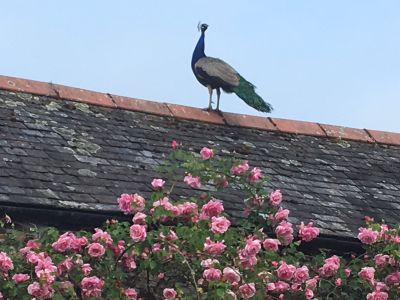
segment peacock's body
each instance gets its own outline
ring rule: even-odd
[[[208,88],[210,98],[208,109],[212,110],[212,93],[215,88],[217,95],[217,105],[216,109],[219,110],[219,104],[221,89],[228,93],[234,93],[243,100],[250,106],[261,112],[269,112],[272,110],[272,106],[264,101],[255,91],[255,86],[243,78],[237,71],[224,61],[220,59],[206,56],[204,52],[205,42],[205,32],[208,28],[208,24],[201,24],[200,28],[201,32],[201,35],[192,55],[192,59],[191,66],[194,74],[200,83]]]

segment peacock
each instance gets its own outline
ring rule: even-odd
[[[216,89],[217,99],[217,103],[216,110],[219,111],[219,105],[221,89],[227,93],[234,93],[250,106],[261,112],[271,112],[272,106],[264,101],[255,91],[255,86],[242,77],[235,69],[221,59],[206,56],[204,51],[205,45],[205,32],[209,25],[199,23],[198,28],[201,33],[201,35],[195,48],[192,57],[191,65],[194,75],[201,84],[208,88],[209,94],[209,103],[208,110],[212,110],[212,98],[213,90]]]

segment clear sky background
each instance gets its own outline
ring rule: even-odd
[[[190,67],[191,54],[199,37],[196,24],[200,20],[210,25],[206,35],[206,55],[222,58],[258,87],[258,93],[276,108],[270,116],[348,126],[400,132],[400,1],[352,0],[322,1],[318,0],[296,1],[236,1],[232,0],[166,1],[34,0],[15,0],[0,2],[0,74],[44,81],[151,100],[203,107],[208,106],[208,91],[195,80]],[[221,110],[231,112],[261,115],[234,95],[223,94],[221,98]]]

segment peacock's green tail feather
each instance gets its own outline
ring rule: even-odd
[[[273,109],[271,105],[270,104],[265,102],[255,91],[255,86],[246,80],[241,76],[240,77],[239,85],[233,89],[233,92],[250,106],[261,112],[269,112]]]

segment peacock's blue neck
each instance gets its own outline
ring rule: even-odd
[[[195,48],[192,56],[192,60],[191,65],[194,72],[194,66],[197,61],[201,58],[206,56],[204,52],[205,44],[205,37],[204,32],[203,32],[200,37],[198,42]]]

